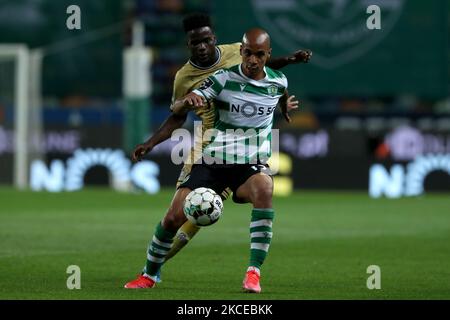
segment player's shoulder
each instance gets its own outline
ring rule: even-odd
[[[265,69],[267,76],[269,80],[270,81],[278,83],[284,87],[287,87],[288,83],[287,78],[282,71],[273,69],[267,66],[266,65]]]
[[[282,71],[273,69],[267,66],[265,66],[266,71],[269,79],[281,79],[286,78],[286,77]]]
[[[239,76],[239,64],[226,68],[222,68],[214,72],[212,76],[220,82],[225,82],[228,80],[232,80]]]
[[[231,66],[227,68],[223,68],[222,71],[223,73],[227,73],[231,76],[233,74],[235,74],[240,75],[239,68],[240,64],[236,64],[236,65]]]
[[[220,49],[222,53],[226,53],[230,52],[234,54],[234,53],[239,52],[241,44],[241,42],[235,42],[237,43],[224,44],[218,45],[219,50]]]
[[[214,77],[226,78],[230,77],[230,72],[231,74],[234,70],[234,66],[230,68],[223,68],[216,70],[213,74]]]
[[[229,67],[241,62],[242,59],[240,55],[240,49],[241,43],[231,43],[233,44],[229,44],[219,45],[218,47],[221,54],[221,58],[219,64],[221,68],[229,68]]]
[[[175,81],[181,81],[185,78],[192,75],[192,67],[190,63],[188,62],[187,62],[176,72],[175,77]]]

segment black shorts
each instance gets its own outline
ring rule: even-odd
[[[245,164],[223,165],[194,164],[190,173],[186,178],[186,180],[177,187],[180,188],[186,187],[192,190],[199,187],[204,187],[213,189],[217,194],[221,195],[226,188],[230,188],[233,193],[233,201],[237,203],[244,203],[245,201],[236,197],[236,190],[243,184],[253,175],[259,173],[264,173],[270,176],[272,175],[269,166],[266,164]]]

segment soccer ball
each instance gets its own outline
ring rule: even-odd
[[[195,189],[188,194],[185,200],[183,209],[184,213],[189,221],[198,226],[208,226],[213,224],[218,221],[223,211],[223,203],[221,197],[213,190],[209,188],[200,187]]]

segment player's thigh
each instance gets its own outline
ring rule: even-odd
[[[176,184],[176,186],[177,188],[186,181],[189,177],[191,173],[193,164],[184,164],[182,168]]]
[[[213,166],[203,165],[194,165],[190,173],[182,184],[179,185],[179,188],[183,187],[187,187],[191,190],[201,187],[210,188],[220,195],[226,191],[227,187],[226,183],[222,178],[222,169]]]
[[[237,188],[236,193],[237,198],[244,200],[245,202],[249,202],[253,203],[257,207],[270,207],[272,202],[273,186],[273,182],[272,177],[264,173],[260,172],[249,177],[242,185]]]
[[[163,226],[167,229],[172,231],[176,231],[186,220],[186,218],[183,211],[184,201],[186,197],[192,190],[186,187],[182,187],[177,189],[172,200],[169,208],[163,220]]]

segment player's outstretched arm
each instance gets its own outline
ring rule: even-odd
[[[182,115],[172,113],[163,123],[153,135],[144,143],[140,144],[136,146],[132,153],[132,161],[135,162],[139,161],[156,146],[160,143],[170,138],[174,130],[181,128],[184,123],[186,119],[186,114]]]
[[[304,63],[308,63],[312,56],[312,52],[309,50],[298,50],[293,53],[289,55],[285,56],[278,57],[272,58],[266,63],[266,65],[273,69],[280,69],[290,64]]]
[[[193,92],[191,92],[179,99],[178,99],[173,103],[171,107],[172,111],[174,114],[183,115],[185,116],[188,112],[194,108],[201,107],[205,105],[205,101],[203,97]]]
[[[299,101],[295,99],[295,95],[289,96],[287,89],[284,94],[280,99],[279,101],[279,105],[281,109],[281,111],[286,121],[289,123],[291,122],[291,119],[289,115],[289,112],[293,110],[298,108]]]

